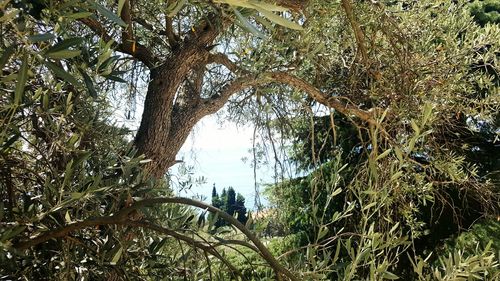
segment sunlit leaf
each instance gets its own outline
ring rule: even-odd
[[[51,40],[55,38],[55,35],[54,35],[50,33],[43,33],[45,34],[40,34],[32,35],[28,37],[28,40],[32,42],[38,42],[47,41]]]
[[[260,31],[243,16],[237,9],[233,8],[233,11],[237,17],[243,28],[256,36],[260,38],[266,38],[266,35],[264,34]]]
[[[126,0],[120,0],[118,1],[118,5],[117,14],[120,15],[121,15],[122,10]]]
[[[111,265],[116,265],[120,259],[123,251],[123,247],[119,246],[118,247],[118,248],[114,254],[111,261],[110,262]]]
[[[74,85],[75,86],[80,86],[79,82],[77,81],[75,77],[65,70],[64,69],[49,61],[45,61],[44,63],[57,77],[61,78],[67,82],[68,82]]]
[[[254,6],[268,11],[277,12],[283,12],[288,11],[288,8],[287,8],[273,4],[262,1],[253,0],[249,0],[248,2],[249,4]]]
[[[277,24],[291,29],[298,30],[303,30],[302,26],[285,18],[278,15],[273,12],[263,9],[259,7],[255,7],[260,13],[273,22]]]
[[[22,64],[17,76],[17,80],[14,99],[14,103],[17,105],[21,103],[28,76],[28,67],[29,69],[28,61],[28,57],[25,53],[22,59]]]
[[[94,1],[89,1],[101,15],[105,17],[109,20],[113,22],[118,25],[122,26],[123,27],[127,27],[127,23],[126,23],[118,16],[114,13],[109,10],[105,7],[99,4]]]
[[[75,57],[80,55],[82,51],[78,50],[63,50],[61,51],[47,53],[46,56],[47,57],[55,59],[66,59]]]

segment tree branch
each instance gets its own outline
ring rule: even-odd
[[[326,106],[334,109],[344,115],[353,115],[370,124],[376,124],[376,121],[371,113],[358,108],[358,107],[341,102],[338,97],[326,95],[309,83],[299,77],[289,74],[286,72],[267,72],[256,76],[246,76],[238,78],[225,87],[219,95],[205,100],[204,104],[199,110],[203,112],[202,114],[211,114],[219,110],[228,100],[233,94],[243,90],[251,86],[256,86],[275,82],[289,85],[308,94],[312,98],[316,101]]]
[[[348,19],[354,32],[358,47],[362,55],[362,59],[365,66],[368,66],[368,53],[365,44],[363,31],[361,29],[354,16],[352,4],[351,4],[350,0],[343,0],[341,1],[343,9],[346,13]]]
[[[145,46],[136,42],[135,43],[135,49],[130,45],[132,44],[127,45],[122,42],[121,44],[117,43],[114,46],[117,51],[128,54],[137,59],[143,63],[149,68],[153,68],[158,61],[158,60],[149,49]],[[110,40],[114,40],[113,38],[107,31],[100,22],[91,18],[83,18],[79,20],[97,35],[97,36],[101,37],[104,41],[109,42]]]
[[[126,221],[125,225],[138,227],[150,229],[157,232],[173,237],[177,239],[185,242],[188,244],[193,245],[194,248],[198,248],[203,250],[203,251],[207,252],[216,257],[224,263],[231,271],[233,273],[241,277],[242,276],[238,269],[235,267],[214,248],[214,246],[208,245],[205,244],[190,237],[181,234],[177,232],[149,222],[141,221]]]
[[[224,66],[230,70],[232,72],[236,74],[249,74],[250,72],[242,68],[228,58],[228,56],[222,53],[211,53],[209,56],[208,64],[213,63],[219,64]]]
[[[178,42],[179,39],[177,34],[175,34],[173,27],[173,22],[171,17],[166,16],[165,28],[165,34],[169,43],[170,47],[174,49],[178,47],[179,43]]]
[[[309,83],[298,77],[285,72],[267,72],[256,76],[247,75],[247,76],[235,79],[233,82],[224,88],[220,95],[205,101],[206,104],[204,108],[209,114],[213,113],[220,109],[227,101],[231,95],[248,87],[274,82],[286,84],[305,92],[312,98],[318,102],[339,112],[345,115],[354,115],[362,120],[374,125],[376,122],[372,115],[368,112],[360,109],[355,106],[340,102],[339,97],[330,96],[325,94]],[[218,53],[209,55],[209,61],[226,66],[229,70],[235,73],[240,73],[249,74],[249,72],[241,68],[235,63],[230,60],[225,54]]]
[[[296,76],[290,74],[286,72],[272,72],[263,74],[263,76],[269,76],[273,81],[289,85],[306,93],[312,98],[316,101],[326,106],[334,109],[342,114],[347,115],[353,115],[368,123],[373,124],[377,123],[373,116],[370,112],[360,109],[356,106],[345,104],[339,100],[339,97],[329,95],[325,94],[315,87],[304,80]]]
[[[36,237],[30,239],[26,241],[19,242],[12,247],[19,250],[24,250],[37,245],[45,242],[51,239],[60,238],[64,237],[75,231],[83,229],[88,227],[92,227],[102,225],[122,224],[127,218],[125,215],[124,217],[117,215],[113,216],[109,216],[92,219],[87,220],[70,224],[63,227],[48,231]]]
[[[276,272],[277,276],[280,273],[286,275],[290,280],[298,281],[298,278],[287,269],[280,264],[273,256],[262,242],[247,228],[240,222],[232,216],[213,206],[199,201],[187,198],[177,197],[170,198],[151,198],[138,201],[130,207],[125,209],[136,209],[157,204],[170,203],[175,203],[192,206],[207,210],[211,212],[216,213],[222,218],[234,226],[250,239],[259,250],[261,255]]]
[[[122,32],[122,44],[128,44],[133,42],[131,41],[134,41],[133,31],[133,27],[131,15],[131,11],[130,13],[131,7],[130,0],[125,0],[122,8],[120,16],[123,21],[127,24],[127,26]]]
[[[244,234],[255,246],[264,260],[275,270],[277,275],[282,274],[294,281],[298,281],[297,277],[279,263],[260,240],[247,228],[240,222],[232,216],[215,207],[199,201],[187,198],[177,197],[159,197],[141,200],[136,202],[129,207],[124,208],[114,215],[78,222],[50,231],[44,233],[39,236],[17,244],[13,247],[19,250],[24,250],[51,239],[65,237],[70,233],[78,230],[99,225],[122,224],[120,225],[137,223],[128,219],[129,215],[140,208],[153,206],[154,205],[171,203],[191,206],[201,208],[217,214],[222,218],[234,226]]]

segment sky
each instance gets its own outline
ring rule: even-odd
[[[251,150],[252,146],[253,126],[239,127],[234,123],[227,121],[221,125],[217,123],[217,117],[213,115],[204,118],[196,125],[176,158],[184,161],[185,165],[189,166],[193,166],[193,177],[205,177],[204,183],[197,185],[193,185],[190,190],[183,190],[178,194],[181,196],[189,196],[202,195],[209,203],[211,199],[212,188],[214,183],[220,195],[223,188],[233,187],[237,193],[241,193],[246,199],[246,207],[252,209],[255,207],[255,180],[253,167],[251,165],[251,160],[243,161],[243,158],[252,159]],[[268,183],[273,182],[272,171],[266,168],[257,169],[256,177],[259,189],[262,189],[260,183]],[[174,174],[178,173],[178,167],[174,167],[171,172]],[[266,201],[261,197],[261,203],[266,204]]]

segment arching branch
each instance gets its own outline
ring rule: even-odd
[[[362,60],[365,66],[369,65],[368,64],[368,54],[365,43],[364,34],[355,18],[352,5],[351,0],[343,0],[341,1],[343,9],[346,13],[348,19],[354,32],[357,44],[362,56]]]
[[[242,277],[240,271],[235,267],[225,258],[216,250],[214,246],[205,244],[199,241],[187,236],[181,234],[177,232],[172,230],[149,222],[139,221],[127,221],[124,225],[139,227],[148,229],[170,236],[182,241],[187,242],[185,243],[192,245],[194,248],[198,248],[214,256],[220,260],[230,269],[232,273],[241,277]]]
[[[329,95],[322,92],[311,84],[300,78],[287,72],[266,72],[256,75],[249,74],[249,72],[241,68],[235,63],[230,60],[226,55],[218,53],[216,54],[211,54],[209,58],[212,62],[223,65],[235,73],[247,74],[246,75],[236,79],[226,86],[219,95],[205,101],[205,107],[201,109],[205,111],[209,114],[213,113],[220,109],[228,100],[232,95],[249,87],[273,83],[279,83],[291,86],[306,93],[312,98],[318,102],[326,106],[334,109],[344,115],[353,115],[366,122],[372,124],[376,124],[376,120],[374,119],[372,114],[353,105],[346,104],[340,101],[338,97]]]
[[[17,244],[13,247],[19,250],[24,250],[47,241],[51,239],[65,237],[70,233],[76,231],[89,227],[100,225],[108,225],[112,224],[123,225],[135,223],[128,219],[130,214],[139,209],[156,205],[169,203],[186,205],[201,208],[217,214],[244,234],[255,246],[264,260],[275,270],[277,275],[282,274],[286,276],[291,280],[298,281],[297,277],[277,261],[263,243],[253,233],[234,217],[213,206],[193,199],[178,197],[159,197],[141,200],[136,202],[129,207],[122,209],[116,215],[78,222],[50,231],[44,233],[39,236]]]
[[[135,48],[131,48],[131,44],[126,44],[122,43],[118,43],[114,46],[118,51],[132,56],[140,61],[149,68],[154,67],[158,62],[158,60],[149,49],[145,46],[136,42],[135,43]],[[83,18],[79,20],[85,25],[104,41],[108,42],[114,39],[108,32],[100,22],[92,18]]]

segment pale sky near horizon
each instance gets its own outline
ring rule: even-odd
[[[247,208],[254,209],[255,189],[254,171],[249,161],[242,161],[244,157],[252,159],[250,150],[252,146],[253,126],[248,126],[242,127],[228,121],[221,125],[217,123],[217,117],[213,115],[204,118],[196,125],[176,158],[184,160],[185,164],[194,167],[194,177],[199,177],[203,176],[206,180],[205,184],[195,185],[188,191],[181,191],[180,196],[193,196],[197,194],[204,196],[210,203],[213,184],[215,184],[219,193],[225,188],[232,186],[237,193],[241,193],[245,197]],[[263,168],[257,170],[257,183],[269,183],[273,181],[270,169]],[[265,200],[261,197],[261,203],[265,204]],[[176,166],[171,172],[176,173]]]

